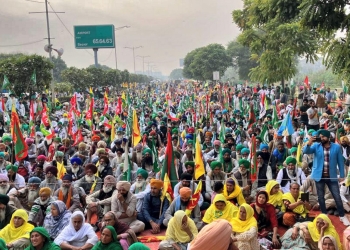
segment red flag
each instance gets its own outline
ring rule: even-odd
[[[80,129],[79,129],[76,134],[74,144],[72,146],[78,145],[79,143],[83,141],[83,137]]]
[[[18,161],[22,160],[26,158],[28,154],[28,147],[23,137],[20,127],[20,123],[18,115],[15,110],[14,105],[12,109],[11,120],[11,133],[13,141],[13,145],[15,153],[15,157],[17,161]]]
[[[86,120],[92,120],[93,115],[94,99],[92,96],[89,109],[86,114]]]
[[[310,88],[308,76],[306,76],[304,80],[304,83],[307,88]]]
[[[116,108],[116,114],[120,115],[122,112],[122,101],[120,96],[118,99],[118,102]]]
[[[256,148],[256,139],[254,135],[253,135],[251,139],[251,158],[250,156],[251,167],[250,171],[251,181],[254,182],[257,178],[257,165]]]
[[[47,109],[45,104],[43,104],[42,116],[41,120],[45,127],[51,126],[50,125],[50,124],[47,113]]]
[[[105,92],[104,99],[104,106],[103,115],[105,115],[108,111],[108,99],[107,92]]]
[[[250,107],[249,120],[248,129],[251,128],[251,127],[256,121],[255,113],[254,112],[253,106],[251,103]]]

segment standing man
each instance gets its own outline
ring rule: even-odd
[[[330,142],[330,132],[327,130],[319,130],[318,135],[320,136],[321,142],[319,143],[314,143],[315,137],[311,137],[306,145],[303,149],[303,154],[314,154],[314,158],[312,170],[311,174],[311,178],[316,181],[316,186],[318,193],[318,199],[319,203],[322,213],[327,214],[327,211],[325,203],[325,185],[327,185],[335,201],[338,212],[339,210],[340,221],[345,225],[349,227],[350,223],[345,214],[344,209],[341,198],[340,193],[339,185],[338,181],[344,181],[344,160],[342,155],[342,151],[340,145]],[[338,180],[337,176],[337,166],[338,166],[340,177]]]

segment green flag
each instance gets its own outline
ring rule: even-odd
[[[8,88],[10,84],[10,82],[5,74],[4,77],[3,84],[1,89],[3,90]]]
[[[279,121],[277,113],[276,106],[273,106],[273,109],[272,122],[274,128],[278,128],[279,126],[278,121]]]
[[[35,69],[30,79],[33,85],[36,85],[36,72]]]
[[[224,119],[222,119],[221,124],[219,138],[220,142],[223,144],[225,143],[225,130]]]
[[[268,130],[268,129],[267,125],[263,125],[262,130],[259,136],[262,139],[263,143],[269,143]]]
[[[152,152],[153,164],[153,172],[158,173],[160,170],[158,161],[159,161],[158,157],[158,153],[156,149],[156,144],[153,137],[152,138],[152,149],[151,147]]]
[[[122,180],[130,182],[132,179],[132,172],[133,164],[130,159],[129,155],[129,151],[127,143],[125,146],[124,160],[123,167],[123,173]]]

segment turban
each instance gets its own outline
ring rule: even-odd
[[[17,173],[18,169],[18,166],[9,164],[9,165],[6,166],[6,170],[8,171],[11,170],[16,173]]]
[[[106,142],[101,140],[97,143],[97,147],[99,148],[103,147],[101,148],[106,148],[107,146]]]
[[[148,172],[145,170],[141,168],[140,167],[137,171],[137,175],[140,175],[145,179],[149,178],[148,177]]]
[[[45,161],[46,160],[46,156],[44,155],[39,155],[37,158],[37,160],[41,161],[39,160],[44,160]]]
[[[189,139],[193,140],[193,134],[188,134],[184,137],[187,139]]]
[[[34,143],[34,140],[31,138],[26,138],[25,141],[26,144],[33,143]]]
[[[5,182],[9,182],[9,178],[8,178],[7,174],[0,174],[0,182],[7,181]]]
[[[192,161],[189,161],[185,162],[185,164],[186,169],[188,165],[189,165],[194,168],[195,164],[196,163]]]
[[[42,132],[36,132],[36,136],[43,137],[43,136]]]
[[[66,138],[62,140],[62,143],[66,144],[69,143],[69,145],[71,141],[69,140],[71,139]]]
[[[62,142],[61,138],[59,137],[55,137],[53,140],[57,142]]]
[[[176,134],[178,134],[178,130],[179,129],[175,128],[171,130],[172,134],[178,135]]]
[[[245,169],[249,169],[250,165],[250,162],[248,160],[244,159],[240,159],[238,163],[239,163],[239,166],[243,165],[245,168]]]
[[[117,183],[117,187],[118,191],[122,188],[126,190],[127,192],[128,190],[129,192],[131,185],[129,182],[125,181],[120,181]]]
[[[189,139],[187,140],[187,144],[189,144],[193,145],[193,140]]]
[[[319,135],[318,132],[314,131],[316,132],[314,132],[310,135],[314,136],[318,136]]]
[[[214,134],[210,131],[207,131],[205,134],[205,136],[212,137],[213,135]]]
[[[235,185],[236,184],[233,178],[228,178],[226,181],[227,184]]]
[[[156,131],[152,130],[149,134],[151,136],[155,136],[157,134]]]
[[[211,169],[214,170],[216,168],[221,168],[222,166],[221,162],[217,161],[212,161],[210,165]]]
[[[239,152],[245,147],[241,144],[237,144],[236,149],[237,152]]]
[[[97,170],[97,168],[94,164],[90,163],[85,166],[85,171],[91,170],[93,174],[96,174]]]
[[[141,145],[140,143],[136,145],[135,148],[136,150],[141,149],[142,149],[142,143]]]
[[[215,140],[213,144],[214,144],[214,147],[216,145],[220,146],[221,144],[222,143],[218,140]]]
[[[291,164],[291,163],[295,165],[297,162],[297,160],[293,157],[290,156],[285,159],[287,160],[285,160],[287,165]]]
[[[147,148],[142,151],[142,155],[144,155],[148,153],[148,154],[152,154],[152,153],[151,149]]]
[[[41,182],[41,179],[37,177],[31,177],[30,179],[29,177],[28,183],[31,184],[38,184],[38,186]]]
[[[260,145],[260,150],[264,150],[264,149],[268,150],[268,145],[263,143],[261,144]]]
[[[106,152],[105,148],[99,148],[96,150],[98,155],[99,154],[101,154],[99,153],[105,154]]]
[[[78,148],[82,148],[86,149],[86,144],[83,142],[81,142],[78,144]]]
[[[64,152],[60,151],[56,151],[55,156],[58,157],[63,157],[64,156]]]
[[[70,161],[72,165],[75,163],[78,165],[82,165],[83,164],[82,160],[78,157],[73,157],[73,159],[72,157]]]
[[[111,175],[107,175],[104,179],[104,184],[112,184],[114,186],[116,185],[116,181],[115,177]]]
[[[55,176],[57,177],[58,169],[57,168],[53,166],[50,166],[46,168],[45,171],[46,174],[50,172]]]
[[[156,187],[158,189],[162,189],[163,187],[163,181],[156,179],[151,179],[150,184],[151,187]]]
[[[247,148],[243,148],[241,151],[241,154],[249,154],[250,152],[251,151]]]
[[[51,189],[48,187],[42,187],[39,192],[39,196],[43,194],[45,195],[45,194],[49,196],[51,195]]]
[[[330,138],[330,131],[323,129],[322,129],[318,131],[318,135],[322,135],[326,137]]]
[[[9,135],[5,135],[2,137],[2,141],[5,142],[11,142],[12,140],[10,136]]]
[[[347,136],[342,136],[341,138],[340,136],[340,141],[343,142],[349,143],[349,140]]]
[[[149,136],[149,132],[145,131],[144,130],[143,135],[145,135]]]
[[[188,129],[188,133],[193,134],[195,131],[196,130],[192,127],[191,127]]]
[[[297,151],[297,147],[292,147],[290,150],[291,155],[292,154],[296,152]]]
[[[316,131],[313,129],[309,129],[311,130],[307,130],[309,131],[306,133],[311,134]]]
[[[224,148],[222,151],[222,155],[225,155],[227,152],[230,156],[231,154],[231,150],[227,148]]]
[[[182,198],[186,198],[184,199],[189,198],[190,198],[192,194],[192,192],[190,188],[186,187],[182,187],[179,191],[181,199]]]
[[[5,153],[4,152],[0,152],[0,158],[4,158],[5,157]]]
[[[300,131],[299,134],[300,136],[304,136],[305,135],[304,131]]]
[[[62,181],[65,180],[72,182],[73,181],[72,177],[73,176],[69,174],[65,174],[62,178]]]
[[[9,201],[9,196],[1,194],[0,195],[0,204],[7,205]]]
[[[91,140],[95,142],[100,140],[100,136],[96,135],[93,135],[91,138]]]

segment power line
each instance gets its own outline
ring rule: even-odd
[[[45,40],[46,39],[42,39],[40,40],[34,41],[26,43],[20,44],[5,45],[0,45],[0,47],[10,47],[21,46],[33,44],[41,42]]]
[[[108,60],[112,54],[113,50],[111,48],[111,51],[107,58],[103,60],[98,61],[100,62],[104,62]]]

